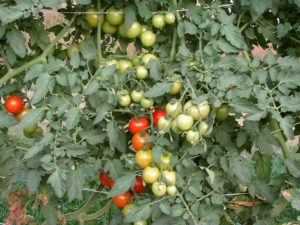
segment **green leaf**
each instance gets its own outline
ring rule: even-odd
[[[66,126],[68,130],[72,130],[73,129],[77,126],[80,121],[81,114],[79,109],[74,107],[70,109],[66,114],[66,118],[67,118],[66,122]]]
[[[162,201],[159,205],[160,210],[165,214],[167,215],[171,215],[171,207],[168,201]]]
[[[187,34],[194,35],[198,33],[198,29],[196,25],[188,21],[184,21],[184,27]]]
[[[18,56],[22,58],[26,56],[27,50],[26,52],[26,47],[25,45],[26,41],[22,32],[14,29],[13,30],[8,32],[7,35],[7,40],[8,40],[11,47]]]
[[[189,153],[192,155],[201,155],[206,153],[207,151],[206,147],[201,143],[198,144],[193,146],[192,145],[189,149]]]
[[[265,57],[264,60],[265,63],[269,65],[271,65],[275,64],[278,58],[278,57],[274,55],[272,51],[268,51],[268,52]]]
[[[147,205],[147,206],[136,207],[131,209],[128,215],[126,216],[125,221],[125,222],[132,223],[141,220],[147,220],[149,217],[151,213],[151,209],[150,206]]]
[[[173,205],[171,209],[172,215],[173,217],[177,217],[181,216],[184,212],[185,209],[184,209],[182,204],[176,204],[174,205]]]
[[[205,168],[205,169],[209,176],[208,177],[210,183],[214,183],[215,179],[215,173],[211,170],[207,168]]]
[[[278,24],[277,27],[277,35],[280,37],[285,37],[289,32],[292,28],[292,27],[290,23],[287,23],[283,24]]]
[[[292,176],[296,178],[300,178],[300,154],[296,154],[293,159],[289,159],[285,160],[285,163],[287,167],[289,172]]]
[[[32,101],[33,104],[39,103],[47,94],[52,87],[51,79],[52,79],[50,75],[48,73],[44,73],[39,76],[36,82],[36,91],[34,94]]]
[[[171,88],[173,84],[170,82],[159,82],[161,83],[157,83],[153,86],[147,91],[146,91],[144,95],[146,96],[144,97],[152,97],[152,98],[164,95],[166,93],[168,93]]]
[[[160,66],[161,66],[158,60],[157,60],[152,59],[148,62],[147,67],[150,71],[150,77],[155,80],[155,81],[160,80],[161,74],[160,70]]]
[[[259,15],[260,16],[269,8],[273,7],[272,6],[273,1],[271,0],[263,0],[265,1],[257,0],[251,0],[250,2],[251,6],[250,11],[254,22],[255,21],[258,19]]]
[[[219,194],[215,193],[211,196],[211,200],[212,204],[217,205],[223,205],[223,204],[225,201],[226,200],[223,194]]]
[[[190,53],[189,49],[187,47],[183,46],[179,46],[178,53],[179,54],[183,57],[188,57]]]
[[[136,13],[135,9],[131,6],[127,6],[125,9],[125,26],[126,30],[130,28],[135,21],[137,20],[136,17]]]
[[[287,138],[290,139],[294,138],[294,122],[295,122],[293,118],[291,117],[293,116],[285,116],[284,118],[280,117],[280,126],[284,133]]]
[[[113,161],[109,161],[105,166],[104,170],[107,171],[109,171],[111,176],[112,176],[113,179],[117,179],[120,175],[121,174],[123,173],[123,165],[120,160],[114,159]]]
[[[99,107],[98,107],[96,111],[97,111],[97,115],[93,123],[93,124],[97,124],[101,122],[106,116],[107,112],[109,112],[110,108],[111,110],[111,105],[106,102],[102,103],[101,103]]]
[[[220,39],[213,44],[216,45],[220,50],[221,51],[225,53],[235,53],[239,51],[238,49],[234,47],[229,43],[225,40],[224,39]]]
[[[140,4],[137,5],[138,9],[138,12],[141,17],[145,19],[143,20],[147,20],[146,21],[152,17],[152,12],[148,9],[150,9],[148,5],[148,1],[144,0],[138,3]]]
[[[66,146],[65,147],[67,157],[71,158],[72,157],[77,157],[85,155],[89,152],[87,146],[84,144],[79,145],[77,144],[70,144]]]
[[[52,133],[47,133],[43,136],[42,140],[28,150],[24,156],[23,160],[27,160],[35,156],[40,153],[40,152],[44,150],[44,147],[48,145],[53,141],[54,137]]]
[[[300,110],[300,99],[299,97],[287,96],[282,96],[280,99],[281,106],[284,108],[285,112],[287,111],[294,112],[299,112]]]
[[[74,69],[78,68],[80,65],[80,58],[79,53],[78,51],[74,51],[72,55],[70,60],[70,64],[73,68]]]
[[[91,3],[91,0],[76,0],[77,3],[83,5],[87,5]]]
[[[244,113],[248,113],[247,117],[247,120],[256,121],[258,121],[263,118],[266,117],[266,111],[264,110],[259,109],[256,105],[248,100],[240,98],[236,98],[238,99],[234,99],[230,106],[234,107],[235,111],[237,112]]]
[[[258,178],[263,181],[267,182],[270,180],[272,169],[272,157],[268,155],[262,155],[261,153],[257,152],[256,152],[253,158],[255,162],[255,170]]]
[[[18,125],[18,122],[15,117],[16,116],[11,115],[4,111],[0,111],[0,128],[8,128],[16,125],[17,123]]]
[[[221,32],[232,45],[240,49],[247,49],[247,46],[243,36],[242,35],[238,28],[232,24],[226,24],[221,27]]]
[[[34,79],[40,76],[44,76],[44,65],[40,64],[36,64],[34,65],[30,68],[31,69],[27,71],[24,78],[24,82],[26,82]]]
[[[30,170],[27,174],[27,185],[29,192],[30,193],[32,194],[37,192],[39,186],[42,179],[42,177],[41,179],[42,173],[40,171],[36,170]]]
[[[19,123],[19,127],[23,129],[24,129],[35,124],[39,122],[44,118],[45,112],[46,110],[47,112],[48,108],[44,107],[40,108],[32,109],[26,113],[24,119]]]
[[[107,127],[106,127],[109,139],[109,143],[111,148],[115,148],[117,143],[118,137],[118,129],[119,129],[116,124],[115,121],[111,121],[107,123]]]
[[[116,180],[114,185],[110,192],[107,195],[107,197],[113,197],[126,192],[135,184],[136,180],[136,174],[132,173],[130,174],[122,175],[121,177]]]
[[[73,170],[68,173],[68,177],[66,186],[67,188],[69,200],[70,202],[75,199],[77,199],[81,200],[82,198],[82,191],[84,187],[85,179],[85,175],[81,168],[80,168],[73,171]]]
[[[99,88],[99,84],[97,80],[93,80],[86,88],[84,92],[86,96],[87,95],[91,95],[95,93]]]
[[[232,24],[234,21],[236,17],[236,15],[232,14],[231,15],[227,15],[227,13],[222,9],[220,9],[219,12],[219,21],[223,24]]]
[[[84,43],[82,51],[82,55],[85,59],[89,60],[93,60],[95,58],[96,54],[96,49],[95,45],[93,41],[93,39],[89,38],[90,39],[86,39]]]
[[[56,195],[60,198],[62,198],[65,192],[67,187],[66,182],[68,178],[67,171],[62,169],[58,167],[57,167],[55,171],[50,175],[47,181],[48,184],[52,184],[51,185],[54,190]]]

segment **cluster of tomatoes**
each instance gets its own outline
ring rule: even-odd
[[[88,24],[92,27],[97,27],[100,20],[102,31],[107,34],[115,34],[118,32],[119,35],[124,38],[134,39],[139,37],[141,42],[144,47],[150,47],[154,45],[156,41],[156,34],[154,34],[152,30],[148,25],[142,24],[140,22],[136,21],[131,24],[130,27],[126,27],[124,20],[125,14],[124,9],[118,9],[114,7],[109,7],[106,12],[104,17],[104,14],[99,14],[96,9],[92,8],[87,10],[85,18]],[[157,14],[152,17],[152,26],[158,29],[163,28],[167,24],[172,24],[175,22],[176,18],[174,14],[170,12],[164,14]]]
[[[25,115],[29,110],[28,108],[24,106],[24,102],[23,99],[17,96],[12,95],[7,98],[5,102],[5,107],[8,112],[15,115],[18,120],[21,121],[23,120]],[[34,124],[30,126],[25,128],[23,131],[24,136],[28,138],[34,138],[36,134],[37,135],[42,135],[43,133],[43,129],[36,124]]]

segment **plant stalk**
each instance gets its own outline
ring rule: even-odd
[[[100,66],[102,62],[102,57],[101,42],[102,34],[101,29],[102,27],[101,22],[101,18],[99,13],[101,13],[101,0],[98,0],[97,3],[98,18],[97,35],[97,51],[98,61],[98,65]]]
[[[177,36],[177,30],[175,26],[174,28],[173,35],[172,44],[170,56],[170,61],[173,61],[175,57],[176,52]]]

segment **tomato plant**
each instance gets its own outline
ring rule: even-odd
[[[114,1],[110,0],[36,1],[17,1],[7,0],[0,3],[0,97],[0,197],[7,200],[9,208],[4,210],[7,224],[26,224],[28,218],[33,218],[26,209],[34,202],[34,210],[43,215],[36,217],[36,224],[120,224],[174,224],[187,225],[268,224],[281,225],[280,215],[293,209],[298,216],[300,191],[299,128],[300,94],[299,0],[237,0],[231,1],[193,0]],[[75,201],[81,208],[67,213],[61,204],[67,197],[69,202]],[[49,23],[48,12],[56,12],[58,22]],[[256,49],[262,49],[263,55],[257,55]],[[102,207],[92,213],[95,205]],[[101,216],[110,211],[112,216]]]

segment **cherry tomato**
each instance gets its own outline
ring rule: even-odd
[[[172,121],[171,119],[167,119],[164,115],[163,117],[160,117],[158,121],[158,128],[163,131],[168,131],[171,127]]]
[[[111,7],[107,10],[106,19],[108,22],[109,23],[114,26],[118,26],[122,24],[124,20],[124,10],[122,9],[116,9],[115,7]]]
[[[122,208],[128,204],[132,197],[133,196],[129,193],[131,192],[126,192],[123,194],[121,194],[117,196],[113,197],[113,199],[112,199],[115,205],[116,205],[121,208]]]
[[[97,10],[93,8],[92,9],[88,9],[86,12],[86,14],[85,18],[88,24],[92,27],[97,27],[98,25],[98,17]],[[100,21],[101,25],[103,24],[104,20],[104,15],[99,15],[100,17]]]
[[[79,52],[78,46],[75,44],[72,45],[67,48],[67,54],[70,59],[75,52]]]
[[[192,144],[193,144],[197,143],[200,139],[200,135],[199,131],[197,131],[189,130],[186,135],[186,140]]]
[[[130,95],[133,102],[137,103],[141,103],[140,102],[144,95],[144,91],[142,90],[134,90],[130,93],[132,94]]]
[[[16,113],[16,118],[20,121],[22,121],[24,118],[26,114],[29,110],[28,108],[24,107],[17,115]]]
[[[140,220],[136,222],[135,221],[134,225],[147,225],[147,221],[143,220]]]
[[[130,119],[129,124],[129,131],[133,134],[135,134],[148,128],[149,126],[149,122],[147,118],[146,117],[142,117],[138,118],[134,117]]]
[[[126,217],[135,206],[135,204],[128,204],[125,206],[124,207],[122,211],[125,217]]]
[[[220,121],[223,121],[227,119],[229,115],[229,111],[228,106],[227,104],[222,104],[220,107],[216,108],[216,119]]]
[[[171,124],[171,129],[174,133],[179,134],[181,134],[183,132],[178,128],[177,121],[178,120],[174,119]]]
[[[141,24],[139,22],[135,21],[128,29],[126,29],[125,24],[124,22],[119,28],[119,32],[121,36],[122,36],[124,33],[126,38],[133,38],[131,39],[138,37],[141,31]]]
[[[131,59],[131,63],[135,66],[139,65],[140,63],[140,58],[136,56]]]
[[[140,105],[141,103],[141,105],[144,109],[148,109],[152,107],[154,103],[154,101],[152,99],[143,97],[141,100]]]
[[[199,124],[198,128],[200,136],[201,135],[205,135],[206,133],[209,129],[209,128],[208,124],[204,121],[203,121]]]
[[[164,170],[163,172],[163,176],[165,180],[166,183],[170,186],[171,186],[176,184],[176,172],[174,171],[170,171]]]
[[[162,169],[160,170],[165,170],[170,169],[171,165],[171,158],[172,154],[169,152],[165,152],[160,155],[160,160],[157,164],[158,168]]]
[[[181,114],[177,116],[176,120],[178,128],[183,131],[186,131],[192,128],[193,124],[193,122],[194,122],[192,117],[188,115],[185,114]]]
[[[198,106],[192,104],[192,103],[191,99],[190,101],[186,102],[183,108],[183,109],[187,115],[188,115],[192,116],[195,121],[199,120],[201,116],[200,113]]]
[[[130,105],[131,103],[131,99],[129,95],[128,94],[126,95],[120,95],[118,98],[118,102],[121,106],[126,107]]]
[[[150,47],[154,45],[156,41],[156,35],[151,31],[146,31],[142,33],[140,37],[142,45],[145,47]]]
[[[147,142],[147,140],[146,140],[150,135],[150,133],[148,132],[140,132],[135,134],[134,134],[132,138],[132,145],[135,151],[139,151],[145,148],[145,147],[150,148],[153,146],[153,142]]]
[[[23,132],[24,136],[28,138],[34,138],[35,134],[36,131],[38,127],[37,124],[33,124],[35,125],[32,125],[24,129]]]
[[[118,31],[119,35],[124,38],[127,38],[126,33],[125,25],[123,22],[123,24],[119,26]]]
[[[102,29],[104,33],[109,34],[115,34],[118,30],[118,28],[114,26],[113,26],[108,22],[105,21],[103,25],[102,24]]]
[[[146,67],[144,66],[137,66],[136,69],[136,77],[139,79],[144,79],[148,77],[148,73],[149,73]]]
[[[156,182],[159,178],[160,176],[160,172],[158,168],[156,167],[151,167],[150,166],[146,167],[143,171],[143,180],[147,183],[152,183]]]
[[[167,191],[168,195],[173,196],[177,193],[177,189],[175,185],[171,186],[169,186],[167,187]]]
[[[131,66],[132,68],[132,63],[130,61],[126,60],[119,60],[118,65],[118,70],[121,72],[126,72]]]
[[[152,191],[155,196],[160,197],[166,194],[167,188],[166,184],[162,182],[154,182],[152,185]]]
[[[143,192],[146,186],[143,181],[143,179],[141,175],[138,175],[136,178],[136,182],[133,188],[136,193],[138,194]]]
[[[152,114],[153,121],[153,125],[156,126],[158,125],[158,121],[160,118],[165,116],[166,114],[166,110],[160,109],[155,109],[153,113]]]
[[[166,105],[166,109],[167,115],[174,116],[175,116],[179,115],[182,111],[182,106],[180,102],[176,100],[172,100]]]
[[[21,97],[15,96],[10,96],[6,99],[5,103],[5,107],[8,112],[13,114],[17,114],[22,111],[23,107],[24,109],[24,104],[23,99],[19,98]]]
[[[144,168],[148,166],[153,162],[154,158],[152,150],[141,150],[137,152],[135,156],[135,160],[138,166],[142,168]]]
[[[164,16],[160,14],[157,14],[153,16],[152,19],[152,23],[153,27],[157,28],[161,28],[165,26],[165,23]]]
[[[142,58],[142,61],[146,66],[148,63],[151,59],[155,60],[158,58],[153,54],[147,53],[149,54],[145,54]]]
[[[180,92],[183,85],[183,81],[181,80],[176,80],[173,84],[169,92],[170,94],[175,95],[179,93]]]
[[[173,24],[174,23],[176,19],[175,15],[171,12],[167,12],[164,17],[164,19],[167,25],[168,24]]]
[[[210,112],[210,107],[208,102],[206,101],[203,102],[199,104],[198,103],[198,108],[200,113],[200,117],[203,118],[207,118]]]
[[[105,173],[104,172],[102,169],[99,174],[99,179],[102,185],[105,186],[112,188],[114,185],[114,181],[111,177],[109,172]]]

